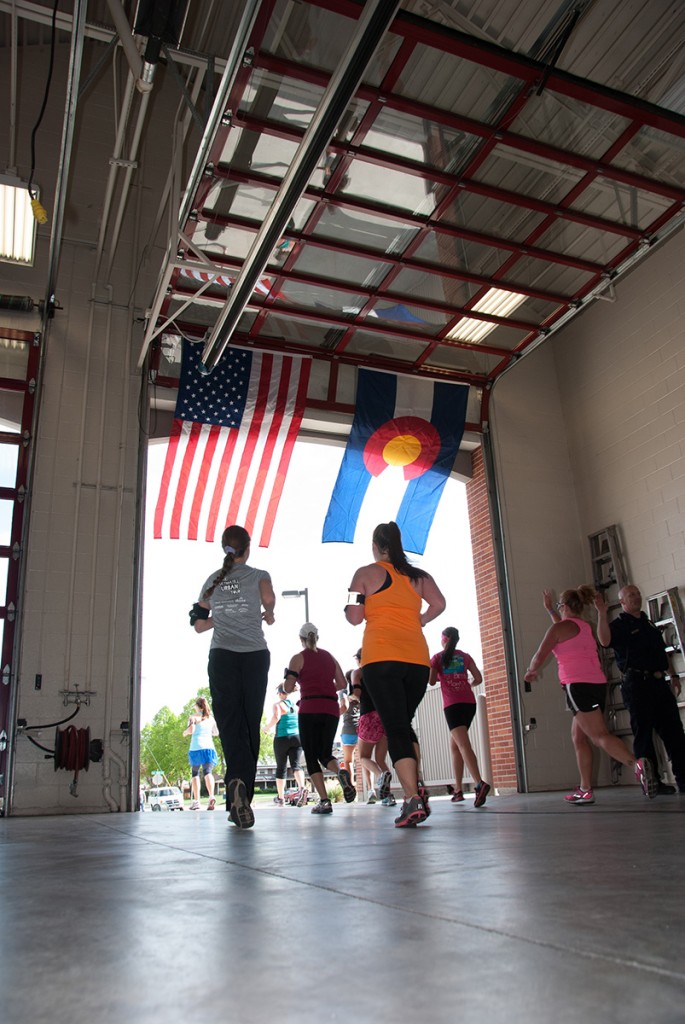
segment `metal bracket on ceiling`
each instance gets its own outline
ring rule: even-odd
[[[600,300],[611,302],[616,302],[616,296],[613,280],[611,274],[605,274],[601,276],[607,283],[606,289],[597,293],[596,298]]]

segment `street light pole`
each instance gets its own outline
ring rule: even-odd
[[[305,619],[308,623],[309,618],[308,589],[306,586],[303,590],[290,590],[281,592],[282,597],[287,598],[304,597],[305,605]]]

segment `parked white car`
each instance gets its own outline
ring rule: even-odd
[[[148,805],[152,811],[175,810],[183,810],[183,800],[181,792],[178,787],[158,787],[150,790],[148,796]]]

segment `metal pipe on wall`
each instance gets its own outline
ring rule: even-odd
[[[133,75],[129,70],[116,136],[113,154],[110,160],[110,168],[106,187],[95,259],[95,271],[94,278],[98,275],[104,248],[104,243],[119,165],[118,161],[121,156],[132,103],[134,94],[135,80]]]
[[[136,45],[129,22],[120,0],[106,0],[119,38],[131,71],[140,89],[140,78],[143,66],[143,62]],[[147,83],[145,83],[147,92]]]
[[[131,144],[116,216],[109,246],[109,256],[106,274],[106,280],[110,280],[114,258],[119,239],[122,224],[131,184],[133,173],[136,168],[136,159],[149,104],[150,93],[144,93],[141,98],[136,124]]]
[[[61,252],[63,223],[66,205],[69,172],[76,120],[76,113],[83,53],[84,31],[86,18],[87,0],[75,0],[74,29],[71,39],[70,54],[66,94],[65,111],[59,160],[57,170],[55,199],[52,220],[52,229],[50,238],[47,285],[43,317],[43,335],[47,333],[51,315],[53,310],[53,299]]]

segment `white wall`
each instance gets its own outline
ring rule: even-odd
[[[554,346],[563,414],[567,426],[571,464],[576,487],[582,532],[590,533],[613,521],[620,526],[629,573],[645,595],[685,584],[685,279],[685,233],[681,233],[649,257],[643,266],[617,286],[615,303],[601,302],[562,333]]]
[[[599,301],[514,369],[494,387],[492,424],[510,577],[515,639],[521,677],[548,621],[539,601],[543,586],[561,588],[591,580],[588,535],[614,523],[619,526],[630,575],[646,596],[675,585],[685,589],[685,289],[683,278],[685,236],[682,232],[654,253],[616,287],[616,302]],[[531,789],[552,789],[578,782],[568,735],[571,716],[560,710],[554,664],[530,694],[524,694],[526,716],[536,716],[538,729],[527,737],[527,765]],[[607,784],[610,778],[607,758],[599,759],[599,784]]]

